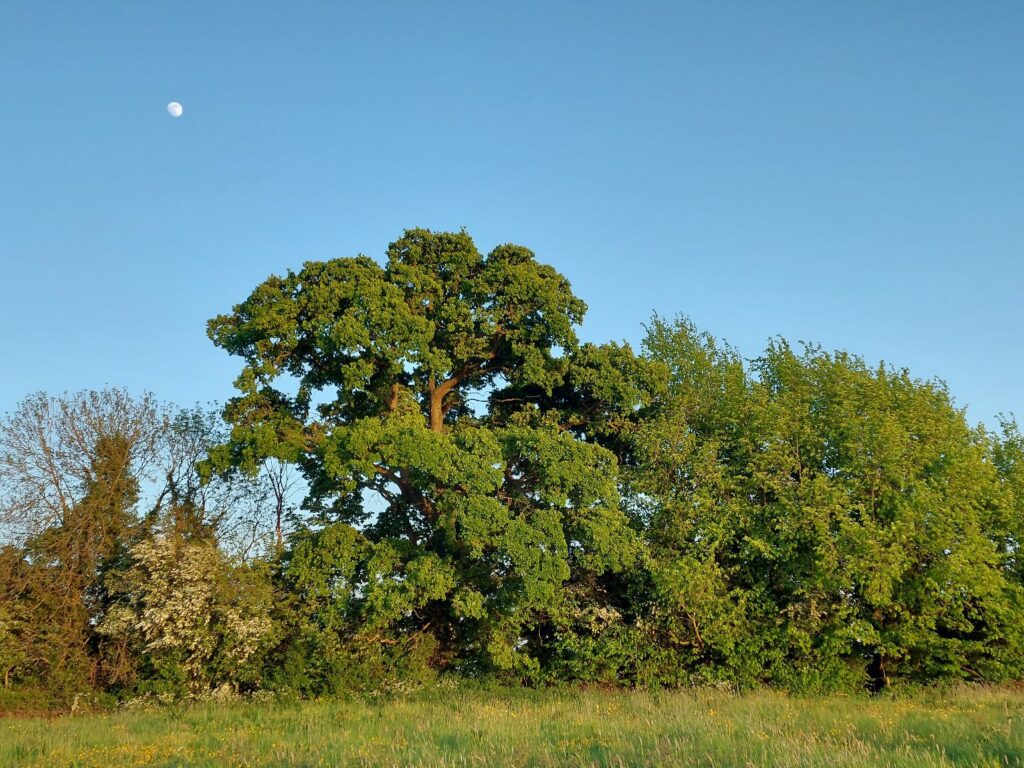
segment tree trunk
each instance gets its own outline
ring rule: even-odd
[[[433,377],[428,380],[429,414],[429,427],[433,432],[444,432],[444,418],[446,411],[444,404],[444,398],[462,381],[461,376],[456,375],[440,384],[435,384]]]
[[[276,547],[279,554],[283,551],[283,532],[282,528],[283,506],[283,498],[279,496],[277,500],[276,513]]]
[[[869,687],[872,693],[877,693],[881,691],[889,685],[889,679],[885,670],[884,659],[880,653],[876,652],[872,658],[868,668],[869,677],[870,677]]]

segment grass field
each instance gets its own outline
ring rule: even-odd
[[[960,689],[901,698],[835,697],[802,698],[767,692],[742,695],[712,692],[634,693],[587,691],[481,693],[449,690],[389,700],[207,705],[59,718],[10,718],[0,721],[0,765],[7,766],[463,766],[999,766],[1024,764],[1024,694],[1009,689]]]

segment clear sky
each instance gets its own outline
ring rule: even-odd
[[[1024,2],[494,2],[75,2],[4,0],[0,5],[0,339],[0,410],[9,410],[27,393],[120,385],[183,404],[228,397],[239,364],[206,340],[205,320],[239,302],[264,277],[310,260],[362,253],[378,257],[405,227],[467,228],[483,251],[508,240],[528,246],[567,275],[590,307],[583,338],[639,340],[651,312],[683,313],[753,358],[773,335],[812,340],[945,379],[974,422],[1011,410],[1024,416],[1024,314]],[[164,107],[176,99],[185,115],[173,120]]]

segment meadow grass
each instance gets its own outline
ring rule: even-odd
[[[798,697],[765,691],[741,695],[704,690],[667,692],[537,691],[480,692],[455,689],[381,700],[208,704],[57,718],[10,718],[0,721],[0,766],[14,766],[428,766],[999,766],[1024,764],[1024,694],[1007,688],[960,688],[897,698],[860,696]]]

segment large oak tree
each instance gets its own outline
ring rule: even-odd
[[[300,465],[310,488],[306,506],[323,523],[296,534],[284,571],[316,632],[348,632],[350,645],[429,644],[432,663],[474,663],[500,669],[533,670],[564,604],[565,586],[572,581],[596,590],[602,576],[626,569],[638,554],[637,540],[619,504],[616,453],[623,454],[622,427],[643,403],[648,382],[658,379],[626,346],[580,347],[574,329],[587,309],[563,276],[519,245],[501,245],[483,257],[468,234],[409,230],[388,248],[386,266],[364,256],[306,263],[300,271],[268,278],[231,312],[209,322],[212,341],[244,361],[236,396],[225,409],[232,440],[211,454],[213,468],[256,470],[268,457]]]

